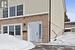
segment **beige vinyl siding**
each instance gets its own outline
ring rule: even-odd
[[[3,16],[3,8],[0,8],[0,18],[4,17]]]
[[[22,4],[23,4],[23,9],[24,11],[23,10],[24,15],[33,14],[45,12],[48,12],[49,6],[49,0],[8,0],[8,7],[16,6]]]
[[[26,14],[33,14],[45,12],[48,12],[49,6],[49,0],[25,0],[25,6]]]
[[[66,11],[64,10],[64,3],[62,2],[62,0],[51,0],[51,38],[55,37],[56,35],[54,33],[55,32],[58,36],[62,34],[64,29],[64,12]],[[52,30],[54,30],[52,31]],[[53,31],[54,31],[54,32]]]
[[[8,0],[8,7],[18,6],[19,5],[23,5],[23,13],[25,16],[25,0]],[[11,13],[9,12],[8,12],[9,14]],[[8,11],[9,11],[9,10],[8,9]],[[17,10],[16,9],[16,11],[17,11]]]
[[[41,21],[42,23],[42,32],[43,30],[42,34],[43,32],[42,38],[42,42],[46,42],[44,43],[49,42],[48,31],[48,14],[42,14],[40,15],[36,15],[23,17],[19,18],[10,19],[6,20],[8,19],[4,20],[0,20],[0,26],[6,25],[10,24],[8,25],[13,24],[17,24],[21,23],[23,25],[22,28],[22,37],[24,40],[28,40],[28,30],[27,29],[29,27],[27,27],[28,25],[29,22],[36,22]],[[26,25],[27,28],[26,28],[24,28],[24,24],[26,24],[27,26]]]

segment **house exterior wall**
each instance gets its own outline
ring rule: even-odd
[[[2,15],[1,13],[3,13],[3,9],[2,7],[0,10],[0,26],[11,24],[17,24],[21,23],[22,25],[26,24],[26,26],[29,22],[33,22],[42,21],[42,30],[43,28],[42,35],[43,33],[42,38],[42,42],[48,42],[49,39],[48,34],[48,13],[49,9],[48,11],[49,7],[49,0],[8,0],[8,18],[3,18],[3,14]],[[23,3],[23,15],[21,16],[16,16],[10,17],[10,10],[9,12],[10,8],[11,7],[19,5],[22,5]],[[28,40],[28,32],[27,28],[23,28],[22,26],[22,36],[23,34],[22,38],[25,40]],[[1,34],[3,32],[1,30],[3,29],[0,29]]]
[[[67,30],[70,29],[71,31],[69,31],[69,32],[75,32],[75,22],[65,22],[65,30]],[[68,32],[68,31],[67,31]]]
[[[34,14],[38,13],[47,12],[49,11],[49,0],[25,0],[25,3],[26,7],[25,5],[26,9],[26,14]]]
[[[9,19],[4,20],[0,20],[0,26],[8,24],[17,24],[21,23],[22,25],[26,24],[26,26],[29,22],[33,22],[42,21],[42,31],[43,29],[42,34],[43,34],[42,37],[42,42],[48,42],[49,39],[48,34],[48,14],[43,14],[39,15],[27,16],[19,18],[10,19],[8,20]],[[27,28],[25,29],[24,27],[24,30],[22,26],[22,37],[24,40],[28,40],[28,32]]]
[[[23,4],[23,13],[24,15],[33,14],[45,12],[48,12],[49,4],[49,0],[8,0],[8,7],[16,6],[22,4]],[[38,5],[38,3],[39,3],[39,4]]]
[[[8,14],[11,13],[9,11],[9,7],[20,5],[24,4],[23,5],[23,15],[27,15],[25,13],[26,10],[25,9],[26,3],[25,5],[25,0],[8,0]],[[9,16],[10,15],[8,15],[8,16]]]
[[[19,5],[23,4],[23,16],[30,15],[34,14],[47,12],[48,14],[49,8],[49,0],[8,0],[8,7],[16,6]],[[8,10],[8,17],[9,15],[10,11],[9,13],[9,7]],[[4,14],[0,15],[1,18],[1,16],[4,17],[2,15]]]
[[[65,8],[63,0],[51,0],[51,38],[52,38],[56,36],[55,33],[59,36],[60,35],[61,35],[64,29],[64,15],[65,11],[64,6]]]
[[[65,22],[65,28],[68,28],[75,27],[75,23],[73,22],[74,23],[70,22]]]
[[[71,28],[71,32],[75,32],[75,27],[73,28]]]
[[[24,26],[24,23],[27,24],[30,22],[42,21],[42,28],[43,30],[42,33],[43,31],[42,35],[43,33],[42,38],[42,42],[49,42],[49,27],[48,29],[49,23],[48,24],[49,20],[48,22],[49,18],[48,20],[49,15],[48,17],[49,7],[49,0],[8,0],[8,7],[16,6],[22,4],[23,4],[23,14],[24,15],[20,16],[21,17],[15,16],[15,18],[10,18],[8,19],[9,18],[5,19],[0,19],[0,27],[2,25],[11,24],[15,24],[22,23]],[[51,28],[50,27],[51,30],[50,29],[51,33],[50,31],[51,36],[50,34],[51,38],[55,36],[54,32],[51,31],[54,30],[58,35],[61,35],[62,33],[63,28],[64,30],[64,11],[65,13],[64,5],[62,0],[51,0],[51,17],[50,15],[51,19],[50,18],[51,22],[50,24]],[[24,40],[28,40],[28,35],[27,28],[26,30],[22,30],[23,34],[23,38]],[[8,15],[10,13],[8,9]],[[3,16],[1,15],[0,15],[1,18]],[[18,17],[17,19],[16,17]],[[56,25],[58,26],[55,26]]]

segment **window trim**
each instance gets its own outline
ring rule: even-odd
[[[6,10],[7,8],[7,13],[8,11],[7,16],[8,17],[4,17],[4,13],[3,12],[3,16],[2,19],[6,19],[14,17],[12,18],[16,18],[16,15],[18,17],[19,16],[23,16],[24,14],[24,9],[23,4],[21,4],[19,5],[13,6],[5,8]],[[22,5],[22,9],[23,7],[22,12],[23,12],[22,15],[18,15],[18,13],[17,9],[18,11],[17,7],[19,6]],[[15,15],[12,15],[11,17],[10,13],[10,9],[11,7],[15,7]],[[4,12],[4,10],[2,11]]]
[[[16,26],[20,26],[20,31],[21,33],[21,25],[16,25],[14,26],[15,30],[14,28],[15,35],[18,35],[16,31],[17,31],[16,28]],[[20,34],[20,35],[21,35],[22,34]]]
[[[8,27],[8,35],[9,33],[9,26],[13,26],[14,25],[14,26],[19,25],[21,26],[21,36],[20,34],[21,38],[23,38],[22,29],[22,25],[23,27],[22,23],[18,23],[20,24],[11,24],[2,25],[1,28],[1,34],[3,34],[3,27],[6,26]],[[14,32],[15,32],[15,31],[14,30]],[[14,34],[14,36],[15,36],[15,35]],[[17,35],[16,34],[16,36],[17,36]]]
[[[16,9],[17,13],[16,11],[16,16],[20,16],[18,13],[21,11],[22,11],[22,16],[24,12],[23,13],[24,8],[23,10],[23,4],[19,5],[15,6],[17,7]],[[22,6],[22,10],[19,11],[18,12],[18,7],[20,6]]]
[[[16,16],[16,7],[14,6],[10,7],[9,8],[9,16],[7,17],[12,17]],[[10,11],[11,13],[10,9],[11,11],[11,8],[15,8],[14,9],[15,14],[13,15],[11,15]]]
[[[8,8],[5,8],[3,9],[3,18],[8,18],[9,17],[9,13],[8,13],[9,11],[8,11]],[[7,12],[7,13],[6,13]],[[7,15],[7,16],[6,15]]]
[[[8,32],[8,26],[4,26],[2,27],[7,27],[7,34]],[[3,34],[6,34],[4,32],[3,30]]]
[[[15,30],[12,31],[16,30],[14,28],[15,28],[14,25],[10,25],[14,27],[12,28]],[[10,30],[8,31],[9,33],[10,36]],[[10,26],[7,27],[10,29]],[[14,34],[15,36],[15,31]]]

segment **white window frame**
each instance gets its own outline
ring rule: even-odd
[[[6,18],[1,18],[0,20],[3,19],[8,19],[20,17],[25,16],[23,11],[23,14],[24,15],[21,15],[17,16],[17,7],[18,5],[15,5],[17,6],[12,6],[9,7],[8,5],[8,17]],[[10,8],[11,7],[15,7],[15,16],[12,16],[11,18],[10,13]],[[22,5],[24,4],[18,4],[21,5]],[[24,9],[24,5],[23,8],[24,11]]]
[[[8,7],[8,18],[3,18],[5,19],[9,19],[18,17],[17,14],[17,6],[13,6],[11,7],[15,7],[15,16],[12,16],[11,18],[10,13],[10,7]]]
[[[8,33],[9,29],[7,25],[7,27],[7,33],[10,34]],[[1,29],[2,30],[3,30],[3,27],[6,25],[4,25]],[[2,31],[2,35],[3,33],[3,31]]]
[[[6,18],[10,17],[9,16],[8,12],[9,14],[8,7],[4,8],[3,11],[4,11],[3,13],[2,11],[3,14],[2,15],[3,17],[2,18]],[[4,12],[5,9],[7,9],[7,17],[6,16],[4,17]]]
[[[13,7],[9,7],[9,13],[8,17],[12,17],[16,16],[16,6],[11,6]],[[14,10],[15,13],[14,16],[11,16],[10,13],[10,8],[11,8],[14,7],[15,8],[15,12]]]
[[[23,13],[23,15],[17,15],[18,14],[18,10],[17,12],[18,8],[17,10],[18,6],[22,5],[23,7],[23,11],[24,11],[24,6],[25,5],[21,4],[14,7],[16,7],[16,12],[15,12],[17,17],[18,16],[23,16],[24,15],[24,12]]]
[[[1,34],[3,34],[3,27],[6,26],[8,27],[8,35],[9,33],[9,26],[14,26],[14,37],[15,35],[15,26],[20,25],[21,27],[21,37],[23,37],[22,30],[22,25],[23,27],[22,23],[18,23],[20,24],[10,24],[2,25],[1,28]]]

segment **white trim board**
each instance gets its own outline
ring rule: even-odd
[[[67,29],[72,29],[70,28],[64,28]]]
[[[75,27],[71,27],[67,28],[64,29],[70,29],[75,28]]]
[[[12,19],[16,18],[20,18],[28,16],[40,15],[44,14],[48,14],[48,12],[42,12],[40,13],[30,14],[24,15],[16,16],[5,18],[0,18],[0,20]]]

